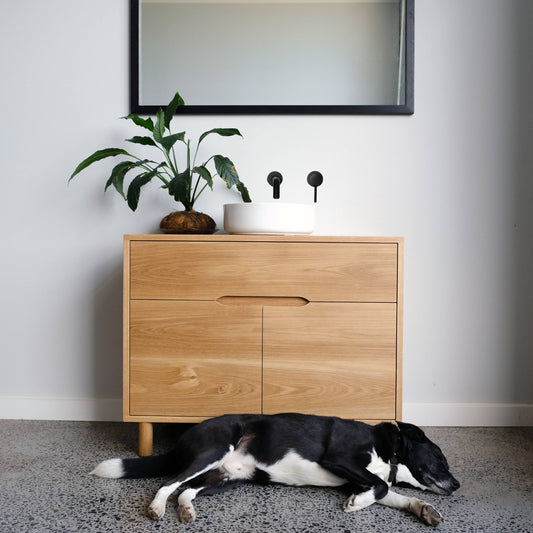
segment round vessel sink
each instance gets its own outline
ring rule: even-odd
[[[266,202],[264,203],[240,203],[224,204],[224,228],[227,233],[234,234],[310,234],[314,231],[315,204],[306,204],[275,202]]]

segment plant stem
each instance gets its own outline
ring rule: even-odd
[[[201,190],[199,192],[196,196],[197,197],[193,197],[193,204],[191,205],[195,205],[194,204],[198,198],[202,193],[207,186],[209,184],[205,183]],[[198,186],[199,179],[201,178],[198,178],[197,184]],[[196,193],[196,189],[195,187],[195,191]]]
[[[171,160],[169,152],[160,147],[158,147],[165,156],[165,158],[173,174],[177,176],[177,170],[173,164]]]
[[[199,143],[197,143],[195,152],[193,160],[193,167],[196,166],[196,160],[199,147]]]
[[[172,149],[172,156],[174,163],[175,175],[178,175],[179,172],[174,146],[173,144],[171,151]],[[169,135],[171,135],[172,134],[170,126],[170,123],[168,127]]]
[[[193,206],[196,200],[196,198],[202,193],[200,192],[195,198],[196,193],[200,180],[200,176],[199,176],[196,181],[193,193],[192,192],[191,198],[192,200],[191,207]],[[191,174],[191,182],[192,180],[192,172]]]
[[[189,178],[189,184],[188,182],[189,190],[189,199],[190,207],[189,211],[193,207],[194,203],[194,192],[191,196],[192,182],[192,171],[190,163],[190,139],[187,139],[187,167]],[[196,191],[196,186],[195,189]]]

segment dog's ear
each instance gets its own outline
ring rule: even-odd
[[[409,439],[413,441],[422,443],[428,440],[423,431],[417,426],[412,424],[401,422],[397,422],[399,428],[402,434],[403,434]]]

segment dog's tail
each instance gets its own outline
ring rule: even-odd
[[[142,478],[157,477],[171,474],[176,471],[175,456],[172,452],[164,455],[143,457],[127,459],[118,459],[120,458],[106,460],[100,463],[90,474],[105,478]]]

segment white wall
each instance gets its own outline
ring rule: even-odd
[[[255,200],[267,200],[271,191],[265,176],[275,168],[285,175],[281,194],[288,200],[310,201],[311,190],[304,181],[309,170],[322,170],[326,181],[319,191],[319,234],[404,235],[406,240],[405,273],[404,418],[423,424],[533,424],[532,349],[533,283],[532,146],[533,42],[526,24],[533,18],[533,4],[525,0],[423,0],[416,5],[416,56],[415,115],[411,117],[319,116],[224,116],[180,118],[183,128],[193,135],[214,127],[238,127],[246,138],[210,139],[209,147],[232,157]],[[114,192],[102,193],[107,171],[113,163],[103,162],[67,187],[66,181],[79,160],[100,147],[122,146],[122,139],[137,132],[127,121],[117,120],[128,112],[128,0],[4,0],[0,20],[0,159],[2,175],[0,290],[0,417],[95,419],[120,419],[121,384],[121,262],[123,233],[153,232],[172,205],[155,187],[149,191],[134,214]],[[198,207],[221,221],[221,204],[237,197],[221,188],[201,198]]]

